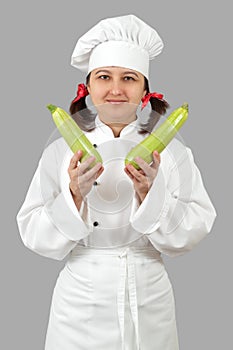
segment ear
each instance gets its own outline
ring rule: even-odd
[[[144,90],[142,98],[146,96],[147,92],[147,90]]]
[[[86,87],[88,91],[89,95],[90,93],[90,88],[89,84],[87,85],[86,86]]]

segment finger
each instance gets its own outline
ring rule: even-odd
[[[126,168],[133,178],[138,179],[136,180],[140,181],[144,175],[142,175],[140,171],[134,168],[134,166],[130,164],[128,164],[127,163]]]
[[[98,171],[102,168],[102,164],[100,163],[98,163],[90,169],[85,172],[82,176],[82,181],[88,181],[92,180],[94,181],[97,175]]]
[[[80,150],[78,150],[72,157],[70,161],[69,170],[74,170],[77,166],[78,163],[82,156],[82,151]]]
[[[153,153],[153,160],[152,167],[156,169],[159,167],[161,160],[160,154],[155,150]]]
[[[96,179],[103,173],[104,169],[104,167],[102,166],[97,173],[96,178]]]
[[[81,175],[85,173],[87,170],[88,172],[88,170],[90,166],[96,158],[93,156],[91,156],[88,158],[83,162],[79,165],[79,175]]]
[[[124,170],[127,175],[132,179],[134,178],[132,174],[131,174],[127,168],[126,166],[124,169]]]
[[[135,157],[135,160],[139,166],[146,176],[150,176],[152,172],[151,166],[141,158],[139,157]]]
[[[145,174],[143,170],[141,169],[139,169],[138,172],[143,175],[145,176]]]

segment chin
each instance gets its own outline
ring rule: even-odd
[[[129,102],[115,103],[110,103],[108,102],[101,105],[98,105],[97,110],[99,115],[103,116],[105,120],[106,119],[110,121],[108,122],[125,122],[128,120],[130,121],[136,117],[136,113],[138,106],[139,105],[128,103]]]

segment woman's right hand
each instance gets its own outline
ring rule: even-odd
[[[69,185],[72,196],[78,210],[80,209],[82,201],[85,197],[90,191],[96,179],[100,176],[104,169],[101,163],[98,163],[89,169],[90,164],[95,160],[95,156],[91,156],[86,160],[82,163],[79,162],[82,156],[82,150],[78,150],[73,156],[70,161],[70,166],[69,164],[68,172],[70,179],[70,185]]]

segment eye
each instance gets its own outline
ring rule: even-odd
[[[101,75],[97,78],[104,80],[110,79],[109,78],[109,76],[107,75]]]
[[[128,81],[133,80],[131,81],[135,81],[135,80],[132,76],[126,76],[125,75],[124,80]]]

